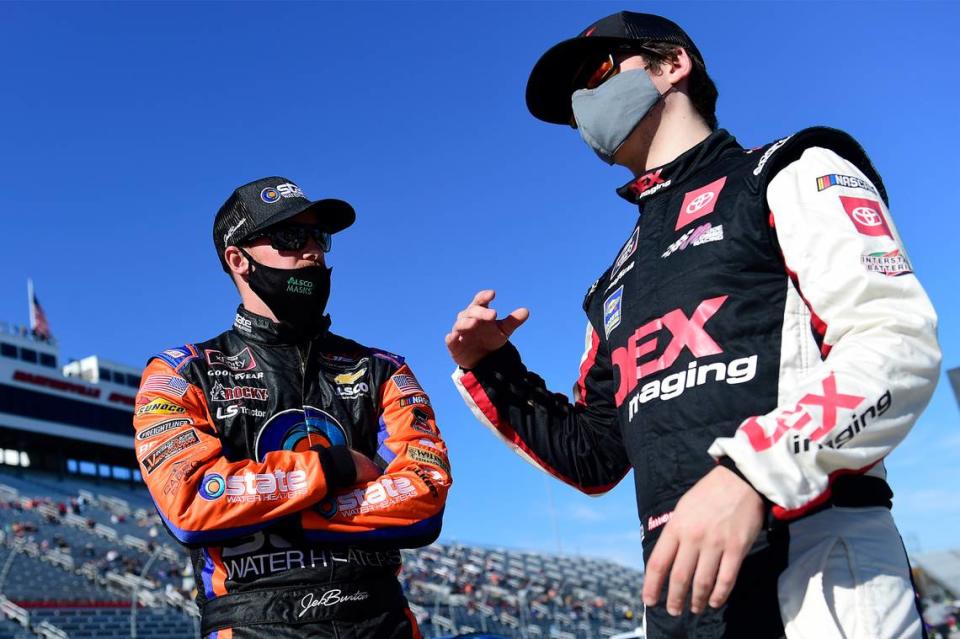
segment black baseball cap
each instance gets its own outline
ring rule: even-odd
[[[213,239],[222,267],[229,272],[224,257],[226,246],[236,245],[257,232],[307,211],[316,211],[321,224],[331,233],[341,231],[354,223],[356,215],[352,206],[346,202],[338,199],[309,200],[299,186],[287,178],[275,176],[254,181],[236,188],[216,214],[213,229]]]
[[[684,48],[690,56],[703,63],[702,56],[688,35],[676,23],[657,15],[623,11],[603,18],[583,30],[578,36],[564,41],[552,47],[536,63],[529,77],[526,90],[526,103],[530,113],[539,119],[550,123],[569,124],[572,117],[571,95],[576,88],[574,84],[585,62],[619,48],[628,48],[650,41],[673,43]]]

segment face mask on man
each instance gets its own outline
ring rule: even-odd
[[[580,135],[602,160],[612,165],[616,153],[639,123],[662,97],[662,96],[644,69],[634,69],[619,73],[594,89],[579,89],[572,94],[572,107]]]
[[[254,260],[251,256],[241,249],[244,255],[251,263],[251,269],[246,277],[252,291],[259,296],[276,316],[278,320],[288,323],[298,330],[306,330],[318,326],[322,321],[330,291],[331,269],[320,265],[303,267],[294,269],[280,269],[264,265]]]

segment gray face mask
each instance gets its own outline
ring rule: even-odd
[[[575,91],[572,96],[572,109],[581,136],[602,160],[612,165],[615,154],[643,118],[662,97],[644,69],[635,69],[619,73],[595,89],[583,89]]]

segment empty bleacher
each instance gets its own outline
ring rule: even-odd
[[[0,637],[85,637],[107,639],[131,636],[131,599],[137,596],[137,636],[158,639],[197,637],[198,627],[186,551],[165,532],[145,489],[70,477],[66,482],[42,473],[15,475],[0,467],[0,589],[11,612],[1,616]],[[400,578],[425,638],[477,631],[535,639],[605,639],[638,628],[643,611],[638,599],[643,580],[640,572],[602,560],[451,543],[438,543],[422,549],[403,551],[404,568]],[[140,576],[148,560],[152,562],[148,573]]]

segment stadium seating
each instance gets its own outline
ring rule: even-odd
[[[135,592],[138,600],[137,636],[158,639],[196,637],[198,625],[186,552],[166,533],[144,488],[73,477],[63,481],[52,475],[35,472],[16,475],[0,467],[0,590],[11,611],[0,627],[0,639],[38,636],[110,639],[130,636],[130,604]],[[403,551],[404,569],[400,578],[425,638],[477,632],[532,639],[606,639],[638,628],[642,613],[638,599],[643,580],[640,572],[601,560],[453,543],[438,543],[422,549]],[[141,576],[144,566],[152,560],[148,574]]]

